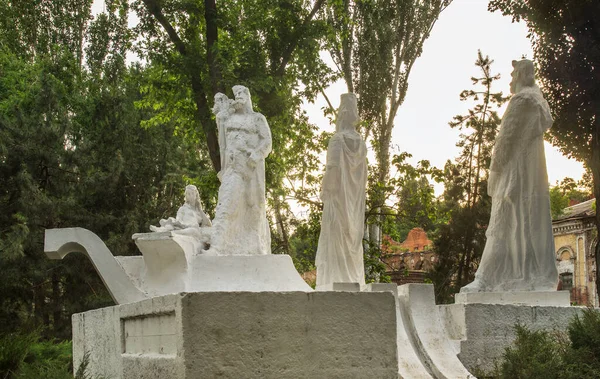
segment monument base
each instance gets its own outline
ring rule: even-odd
[[[457,293],[455,296],[455,304],[472,304],[476,303],[483,304],[496,304],[519,305],[542,306],[561,306],[566,307],[570,306],[570,295],[569,291],[517,291],[513,292],[477,292]]]
[[[494,363],[501,358],[506,348],[512,345],[516,337],[515,328],[517,324],[524,326],[531,330],[565,331],[571,319],[577,314],[581,314],[584,308],[580,307],[548,306],[508,305],[510,304],[459,303],[447,305],[438,305],[448,338],[453,340],[460,360],[467,369],[489,372],[494,368]]]
[[[336,282],[334,283],[330,283],[323,285],[316,286],[315,291],[324,291],[345,292],[361,292],[361,287],[360,283],[356,282]]]
[[[169,378],[173,379],[194,378],[398,378],[398,355],[396,341],[396,302],[393,294],[386,292],[371,293],[323,292],[207,292],[203,293],[179,293],[73,315],[73,340],[74,364],[77,368],[85,354],[89,354],[89,371],[92,376],[133,379]]]

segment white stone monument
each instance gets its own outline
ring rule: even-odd
[[[298,274],[289,255],[270,255],[270,230],[266,216],[265,185],[265,159],[271,150],[271,135],[266,119],[260,114],[253,111],[249,90],[242,86],[234,86],[235,101],[222,94],[216,94],[214,111],[217,118],[222,165],[216,214],[213,223],[203,212],[197,187],[190,185],[185,188],[185,203],[178,209],[177,216],[160,220],[160,226],[150,226],[152,233],[136,233],[132,237],[143,255],[135,257],[113,257],[102,241],[93,233],[82,228],[55,229],[46,231],[46,252],[50,258],[60,259],[72,251],[83,252],[89,256],[117,303],[121,304],[146,298],[182,292],[241,291],[257,292],[264,291],[313,291]]]
[[[265,182],[265,159],[271,151],[271,133],[264,115],[253,111],[249,89],[239,85],[233,87],[235,101],[220,93],[215,96],[215,106],[213,110],[216,116],[219,138],[221,161],[221,170],[218,175],[221,181],[218,197],[210,250],[218,255],[265,255],[271,253],[270,229],[266,215]]]
[[[270,255],[265,204],[264,160],[271,148],[270,131],[263,116],[252,111],[248,89],[236,85],[234,101],[219,93],[214,101],[223,160],[218,205],[213,224],[203,212],[195,186],[186,187],[185,202],[174,217],[162,220],[152,233],[139,233],[133,237],[143,256],[114,257],[99,237],[84,228],[48,229],[45,236],[45,252],[50,258],[61,259],[71,252],[81,252],[89,257],[118,305],[73,315],[73,357],[75,368],[88,356],[90,375],[124,379],[173,378],[338,378],[474,378],[458,359],[451,343],[443,332],[442,316],[435,305],[432,285],[407,285],[399,288],[393,284],[373,283],[365,286],[362,256],[362,242],[366,175],[366,146],[354,128],[357,119],[356,98],[353,94],[343,95],[335,135],[330,142],[322,195],[325,205],[322,233],[319,244],[319,272],[329,283],[343,285],[333,291],[314,292],[297,273],[289,255]]]
[[[366,146],[362,138],[355,128],[359,120],[356,96],[352,93],[342,94],[336,122],[336,132],[332,137],[328,146],[326,168],[323,180],[321,196],[323,203],[323,212],[321,229],[316,256],[317,278],[318,289],[338,283],[352,283],[365,284],[362,241],[364,233],[364,219],[367,175]]]
[[[193,185],[188,185],[185,189],[185,203],[179,208],[175,218],[171,217],[167,219],[161,219],[159,222],[160,226],[150,226],[150,230],[156,232],[160,232],[177,231],[183,234],[199,234],[199,229],[202,227],[209,227],[213,225],[204,212],[200,200],[200,196],[197,187]]]
[[[481,261],[473,282],[461,289],[461,293],[457,295],[457,302],[481,299],[479,295],[469,293],[488,292],[499,293],[533,291],[555,291],[558,279],[555,257],[551,221],[548,181],[543,141],[543,133],[550,128],[553,122],[548,104],[543,98],[539,88],[535,83],[533,63],[529,60],[513,61],[511,88],[513,94],[503,118],[493,151],[488,187],[488,193],[492,198],[492,207],[489,225],[486,233],[487,239]],[[498,301],[503,295],[507,302],[527,302],[525,298],[498,294]],[[531,296],[523,292],[524,297]]]

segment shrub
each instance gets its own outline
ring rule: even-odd
[[[568,334],[543,331],[531,331],[521,326],[516,326],[516,339],[513,346],[506,349],[501,363],[497,366],[495,371],[482,377],[509,379],[567,379],[600,378],[600,312],[592,309],[586,309],[581,317],[575,316],[568,326]]]
[[[72,362],[71,342],[39,341],[40,337],[39,332],[35,331],[27,334],[11,334],[0,337],[0,379],[27,379],[31,378],[60,379],[72,378],[71,360]]]

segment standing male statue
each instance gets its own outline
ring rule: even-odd
[[[266,215],[265,182],[265,159],[271,151],[271,132],[264,116],[253,111],[249,89],[243,86],[237,85],[232,88],[236,100],[231,100],[221,93],[216,94],[214,111],[217,121],[221,159],[221,170],[218,175],[221,180],[212,231],[211,252],[221,255],[259,255],[270,254],[270,230]]]
[[[316,257],[317,277],[317,286],[340,282],[365,283],[362,240],[364,233],[364,220],[367,172],[366,160],[367,148],[362,138],[355,128],[358,121],[357,99],[353,93],[342,94],[336,122],[336,131],[329,143],[327,153],[326,171],[323,179],[321,197],[323,204],[322,222]]]
[[[533,62],[527,60],[512,62],[514,68],[510,88],[513,94],[503,118],[493,151],[488,184],[488,193],[492,199],[491,217],[486,234],[487,239],[481,261],[473,282],[462,288],[460,292],[550,291],[556,290],[558,275],[555,261],[547,174],[543,141],[543,133],[550,128],[553,122],[548,104],[543,98],[539,88],[535,83]]]

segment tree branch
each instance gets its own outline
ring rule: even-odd
[[[304,33],[303,33],[306,28],[308,24],[314,17],[318,11],[324,4],[325,0],[317,0],[308,16],[303,20],[302,24],[297,27],[294,35],[294,39],[290,43],[282,55],[280,65],[275,71],[274,76],[283,76],[286,67],[290,60],[293,53]]]
[[[176,48],[181,55],[186,56],[187,54],[187,50],[185,44],[181,39],[171,24],[164,15],[158,0],[142,0],[146,7],[150,13],[161,25],[167,33],[170,39],[174,44]]]

